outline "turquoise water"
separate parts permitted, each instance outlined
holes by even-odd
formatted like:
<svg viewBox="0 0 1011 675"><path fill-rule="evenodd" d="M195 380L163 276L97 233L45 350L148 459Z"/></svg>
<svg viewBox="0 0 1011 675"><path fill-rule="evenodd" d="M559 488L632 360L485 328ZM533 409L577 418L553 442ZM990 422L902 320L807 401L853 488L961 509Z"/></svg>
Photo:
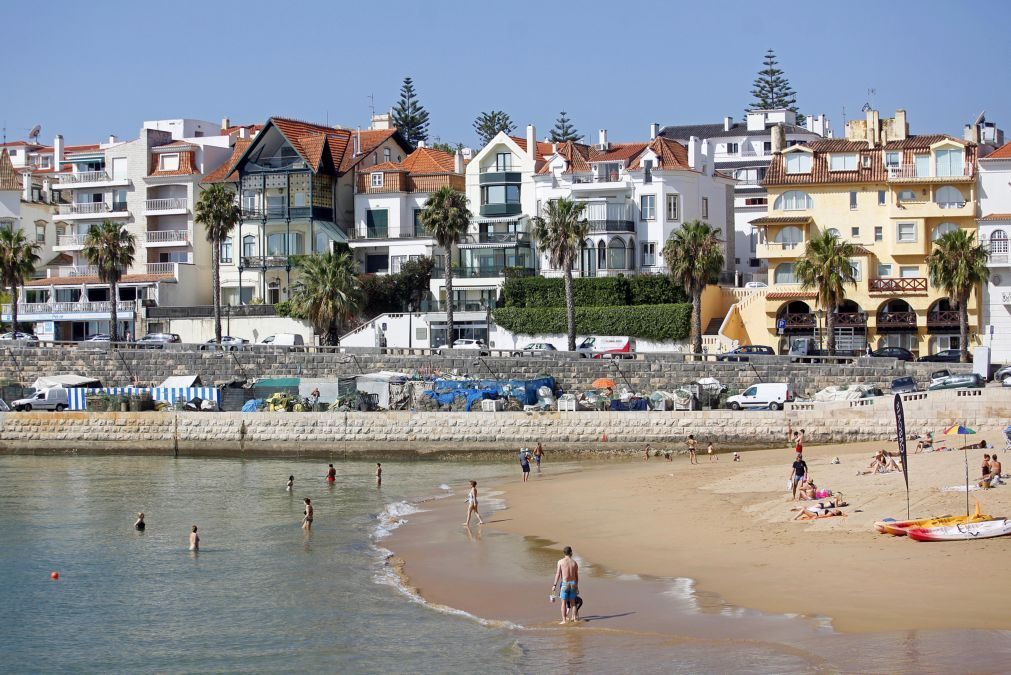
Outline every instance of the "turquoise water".
<svg viewBox="0 0 1011 675"><path fill-rule="evenodd" d="M874 662L875 645L894 645L894 638L838 636L814 651L763 643L687 640L669 636L583 631L534 630L485 625L470 617L434 610L402 591L382 563L381 514L407 509L404 501L447 493L446 485L462 494L465 479L484 481L514 469L510 461L504 465L431 462L384 462L384 486L376 489L371 462L337 462L338 485L326 487L323 462L145 457L6 457L0 457L0 672L340 672L344 673L599 672L809 672L845 670L857 647L865 648L861 670L901 671L942 663L922 635L906 642L904 657ZM994 643L1007 645L1006 635L984 634L982 643L960 642L969 654L992 653ZM303 495L316 505L313 532L307 535L300 528ZM196 555L186 549L191 524L199 525L202 549ZM140 534L132 526L136 512L144 510L149 528ZM295 491L287 493L283 486L289 473L296 475Z"/></svg>

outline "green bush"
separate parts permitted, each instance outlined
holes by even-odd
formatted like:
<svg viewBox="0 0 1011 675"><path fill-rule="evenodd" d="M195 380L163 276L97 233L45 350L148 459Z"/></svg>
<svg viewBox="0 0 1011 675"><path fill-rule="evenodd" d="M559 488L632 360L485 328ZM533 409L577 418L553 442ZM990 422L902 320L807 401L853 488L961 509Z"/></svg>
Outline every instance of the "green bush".
<svg viewBox="0 0 1011 675"><path fill-rule="evenodd" d="M625 336L658 341L684 340L690 335L691 305L682 303L632 306L620 306L576 307L576 330L579 335L606 335ZM564 307L503 307L494 311L495 323L514 333L523 335L562 334L567 332L566 312Z"/></svg>
<svg viewBox="0 0 1011 675"><path fill-rule="evenodd" d="M574 299L577 307L614 307L630 305L677 304L688 301L685 292L666 275L648 274L642 275L574 279ZM503 307L531 308L542 307L565 307L564 282L563 278L526 277L507 278L502 288Z"/></svg>
<svg viewBox="0 0 1011 675"><path fill-rule="evenodd" d="M629 288L629 305L677 304L691 302L682 286L673 281L670 276L663 274L644 274L627 277Z"/></svg>

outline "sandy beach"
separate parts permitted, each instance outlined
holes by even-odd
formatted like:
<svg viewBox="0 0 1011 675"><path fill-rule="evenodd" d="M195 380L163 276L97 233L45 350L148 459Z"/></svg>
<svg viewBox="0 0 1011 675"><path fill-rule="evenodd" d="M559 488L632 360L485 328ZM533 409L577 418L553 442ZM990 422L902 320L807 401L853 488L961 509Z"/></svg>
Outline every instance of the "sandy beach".
<svg viewBox="0 0 1011 675"><path fill-rule="evenodd" d="M548 621L557 613L543 608L558 549L567 544L608 578L589 578L582 584L594 600L594 612L611 628L688 631L656 598L679 594L669 580L685 580L681 595L695 604L695 612L721 614L731 611L765 617L764 635L771 639L768 617L806 617L802 635L819 625L855 633L950 629L1011 629L1011 589L1002 566L1011 551L1011 537L969 542L925 543L874 533L873 522L886 517L905 518L906 496L902 473L860 475L881 443L805 447L805 459L818 486L845 494L847 516L807 522L793 521L797 509L810 502L792 502L786 489L794 452L787 448L746 452L741 462L732 462L729 448L713 463L702 453L696 466L686 456L578 464L558 466L549 452L543 472L526 483L509 481L481 487L506 507L485 517L489 524L467 536L459 524L465 509L450 498L398 533L390 546L405 562L403 570L410 584L429 601L485 617L529 625ZM963 452L957 451L909 454L912 517L965 513L965 493L942 489L965 484ZM970 492L970 505L979 500L984 513L1000 516L1011 514L1011 485ZM984 450L969 450L969 479L977 478ZM969 436L973 443L985 439L1000 449L1005 443L997 435ZM940 437L935 444L961 447L961 439ZM517 534L527 545L523 554L516 552ZM1000 452L1006 473L1009 453Z"/></svg>

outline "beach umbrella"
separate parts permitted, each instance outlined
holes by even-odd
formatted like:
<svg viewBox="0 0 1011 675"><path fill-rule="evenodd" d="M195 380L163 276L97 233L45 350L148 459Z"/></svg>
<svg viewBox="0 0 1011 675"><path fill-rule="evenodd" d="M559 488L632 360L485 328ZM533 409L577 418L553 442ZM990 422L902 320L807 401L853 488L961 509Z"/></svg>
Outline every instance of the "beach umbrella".
<svg viewBox="0 0 1011 675"><path fill-rule="evenodd" d="M943 435L958 435L963 436L970 435L974 435L976 432L970 428L958 424L954 424L944 430ZM969 472L967 456L967 449L963 438L963 449L965 464L966 494L966 515L969 516Z"/></svg>
<svg viewBox="0 0 1011 675"><path fill-rule="evenodd" d="M616 385L615 381L613 379L601 377L593 381L591 385L592 389L614 389Z"/></svg>

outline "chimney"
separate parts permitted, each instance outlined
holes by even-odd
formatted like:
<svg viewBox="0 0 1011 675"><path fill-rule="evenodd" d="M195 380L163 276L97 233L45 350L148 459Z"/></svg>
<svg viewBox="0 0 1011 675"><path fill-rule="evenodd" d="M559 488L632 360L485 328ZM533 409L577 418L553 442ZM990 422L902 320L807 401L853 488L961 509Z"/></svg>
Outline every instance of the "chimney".
<svg viewBox="0 0 1011 675"><path fill-rule="evenodd" d="M463 174L464 170L464 159L462 149L458 148L454 155L454 172L458 174Z"/></svg>
<svg viewBox="0 0 1011 675"><path fill-rule="evenodd" d="M650 139L655 140L659 134L660 127L659 123L651 123L650 128Z"/></svg>
<svg viewBox="0 0 1011 675"><path fill-rule="evenodd" d="M880 138L880 134L879 115L878 111L869 108L866 113L866 138L869 147L873 148L878 145Z"/></svg>
<svg viewBox="0 0 1011 675"><path fill-rule="evenodd" d="M906 116L906 111L903 109L897 109L893 121L892 140L905 140L908 136L908 124ZM979 142L978 135L976 142Z"/></svg>
<svg viewBox="0 0 1011 675"><path fill-rule="evenodd" d="M471 160L473 157L473 149L468 147L464 147L461 151L464 160L467 161Z"/></svg>
<svg viewBox="0 0 1011 675"><path fill-rule="evenodd" d="M531 160L532 161L536 161L536 131L534 125L528 124L526 128L526 139L527 153Z"/></svg>
<svg viewBox="0 0 1011 675"><path fill-rule="evenodd" d="M426 148L427 146L426 141L420 139L417 143L417 148Z"/></svg>
<svg viewBox="0 0 1011 675"><path fill-rule="evenodd" d="M353 137L353 157L357 157L360 153L360 130L357 130Z"/></svg>
<svg viewBox="0 0 1011 675"><path fill-rule="evenodd" d="M118 140L116 136L112 134L110 134L108 138L108 144L112 145L113 144L117 143L117 139Z"/></svg>
<svg viewBox="0 0 1011 675"><path fill-rule="evenodd" d="M701 168L702 172L708 175L713 175L715 172L715 162L710 162L710 143L708 139L703 139L700 146L700 156L702 160L702 166Z"/></svg>
<svg viewBox="0 0 1011 675"><path fill-rule="evenodd" d="M782 124L775 124L771 129L771 149L773 153L778 153L783 151L786 145L785 140L785 132Z"/></svg>
<svg viewBox="0 0 1011 675"><path fill-rule="evenodd" d="M696 170L701 170L701 145L699 139L693 135L689 140L686 147L687 148L688 162L689 167Z"/></svg>
<svg viewBox="0 0 1011 675"><path fill-rule="evenodd" d="M557 155L558 151L557 143L553 142L551 144L552 151L552 155Z"/></svg>
<svg viewBox="0 0 1011 675"><path fill-rule="evenodd" d="M30 165L22 174L22 200L28 202L32 201L32 179Z"/></svg>
<svg viewBox="0 0 1011 675"><path fill-rule="evenodd" d="M730 131L733 125L733 118L730 116L726 116L724 119L724 131Z"/></svg>
<svg viewBox="0 0 1011 675"><path fill-rule="evenodd" d="M230 120L231 119L227 117L223 117L221 121L221 127L222 131L223 131L231 126Z"/></svg>
<svg viewBox="0 0 1011 675"><path fill-rule="evenodd" d="M63 135L56 135L53 141L53 163L54 171L58 172L62 170L62 165L63 163L65 150Z"/></svg>
<svg viewBox="0 0 1011 675"><path fill-rule="evenodd" d="M598 143L599 149L604 150L608 149L607 133L607 129L600 129L598 135Z"/></svg>
<svg viewBox="0 0 1011 675"><path fill-rule="evenodd" d="M249 136L249 129L243 126L239 128L238 133L238 138L243 139L247 139Z"/></svg>

